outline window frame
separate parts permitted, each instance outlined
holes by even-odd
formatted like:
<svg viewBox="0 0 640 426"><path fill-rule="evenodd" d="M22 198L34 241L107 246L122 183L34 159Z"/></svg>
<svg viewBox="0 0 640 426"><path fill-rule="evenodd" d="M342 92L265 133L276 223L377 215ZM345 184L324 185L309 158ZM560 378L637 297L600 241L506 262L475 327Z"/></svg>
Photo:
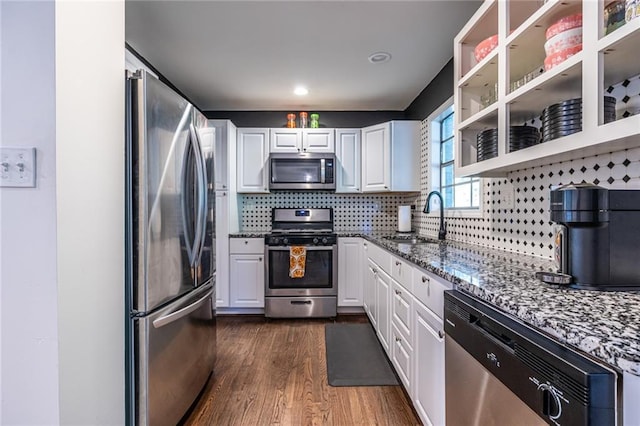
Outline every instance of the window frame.
<svg viewBox="0 0 640 426"><path fill-rule="evenodd" d="M430 179L429 180L429 191L436 190L442 192L441 178L442 162L441 163L442 147L442 122L445 117L441 117L449 109L453 107L454 99L452 96L427 117L428 134ZM472 186L472 182L477 180L479 186L478 191L478 207L454 207L444 208L445 216L470 217L483 217L483 192L484 180L481 178L472 178L471 182L465 183ZM454 156L453 160L446 162L445 165L452 164L454 172L454 184L450 186L455 188L456 154L456 134L454 125L454 131L453 138ZM430 215L439 216L439 209L432 208ZM455 114L456 111L452 109L451 114ZM454 123L455 125L455 115L454 116Z"/></svg>

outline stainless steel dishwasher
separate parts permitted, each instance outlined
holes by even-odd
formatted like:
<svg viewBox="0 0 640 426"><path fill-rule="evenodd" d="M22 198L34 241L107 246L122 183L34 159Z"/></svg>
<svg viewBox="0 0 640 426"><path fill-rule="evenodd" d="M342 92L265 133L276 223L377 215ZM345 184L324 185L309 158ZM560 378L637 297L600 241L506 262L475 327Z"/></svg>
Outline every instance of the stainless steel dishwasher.
<svg viewBox="0 0 640 426"><path fill-rule="evenodd" d="M616 406L618 399L617 373L564 346L490 306L457 290L445 291L445 333L446 425L567 425L614 425L618 423Z"/></svg>

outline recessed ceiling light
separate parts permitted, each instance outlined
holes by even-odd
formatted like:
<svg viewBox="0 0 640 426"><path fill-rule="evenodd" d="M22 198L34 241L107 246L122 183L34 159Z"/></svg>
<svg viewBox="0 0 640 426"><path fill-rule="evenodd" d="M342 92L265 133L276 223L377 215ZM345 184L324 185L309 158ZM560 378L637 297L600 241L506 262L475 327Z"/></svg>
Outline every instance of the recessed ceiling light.
<svg viewBox="0 0 640 426"><path fill-rule="evenodd" d="M369 62L376 64L381 63L388 62L391 58L391 54L390 54L386 52L378 52L371 54L368 58Z"/></svg>
<svg viewBox="0 0 640 426"><path fill-rule="evenodd" d="M294 89L294 94L299 96L303 96L308 94L308 89L304 87L300 86L299 86Z"/></svg>

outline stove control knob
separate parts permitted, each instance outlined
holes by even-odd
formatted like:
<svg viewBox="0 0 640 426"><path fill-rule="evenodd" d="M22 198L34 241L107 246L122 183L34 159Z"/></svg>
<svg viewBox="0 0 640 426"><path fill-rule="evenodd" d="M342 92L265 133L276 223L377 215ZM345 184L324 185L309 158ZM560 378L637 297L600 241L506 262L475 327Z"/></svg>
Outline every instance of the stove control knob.
<svg viewBox="0 0 640 426"><path fill-rule="evenodd" d="M313 242L314 244L318 244L319 240L318 238L313 238Z"/></svg>
<svg viewBox="0 0 640 426"><path fill-rule="evenodd" d="M322 237L322 243L325 244L329 241L328 240L325 236L323 239Z"/></svg>
<svg viewBox="0 0 640 426"><path fill-rule="evenodd" d="M284 238L283 240L283 244L287 245L289 242L288 238Z"/></svg>
<svg viewBox="0 0 640 426"><path fill-rule="evenodd" d="M271 240L271 243L275 245L279 244L280 240L281 239L277 237L273 237Z"/></svg>

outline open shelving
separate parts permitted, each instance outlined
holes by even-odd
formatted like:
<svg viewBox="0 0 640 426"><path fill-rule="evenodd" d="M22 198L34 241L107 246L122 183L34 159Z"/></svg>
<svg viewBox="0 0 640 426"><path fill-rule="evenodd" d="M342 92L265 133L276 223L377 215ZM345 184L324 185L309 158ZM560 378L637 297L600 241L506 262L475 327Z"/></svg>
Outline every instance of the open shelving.
<svg viewBox="0 0 640 426"><path fill-rule="evenodd" d="M640 79L640 55L636 54L640 42L640 18L628 22L605 36L603 12L611 0L550 0L546 1L512 0L487 0L455 39L454 52L456 159L456 176L502 176L510 171L573 158L579 150L581 156L640 146L640 110L618 114L615 122L604 123L604 97L619 93L620 85ZM509 126L526 124L540 127L540 116L544 108L562 101L582 97L582 131L512 152L507 150ZM546 29L559 19L577 13L583 13L583 49L549 70L544 71ZM498 128L498 157L478 162L475 153L475 138L479 132L489 128ZM474 63L473 50L481 40L498 33L498 47L479 63ZM481 99L492 85L496 88L495 102L488 105ZM617 88L611 95L612 86Z"/></svg>

